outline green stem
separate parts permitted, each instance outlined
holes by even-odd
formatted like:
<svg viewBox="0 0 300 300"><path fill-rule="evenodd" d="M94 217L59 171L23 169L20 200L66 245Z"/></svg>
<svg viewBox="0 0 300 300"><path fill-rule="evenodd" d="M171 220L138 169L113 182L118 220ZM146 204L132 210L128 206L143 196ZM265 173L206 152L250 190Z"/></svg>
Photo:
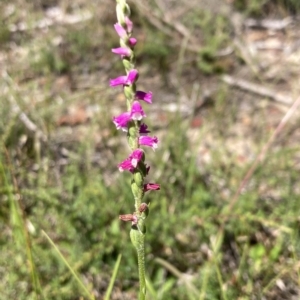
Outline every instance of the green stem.
<svg viewBox="0 0 300 300"><path fill-rule="evenodd" d="M140 229L139 225L135 226L132 226L130 233L131 240L133 244L136 249L138 258L138 262L139 280L140 287L139 294L139 300L145 300L146 292L145 270L145 249L144 240L145 236L143 232Z"/></svg>
<svg viewBox="0 0 300 300"><path fill-rule="evenodd" d="M146 295L146 290L145 271L145 253L144 240L144 236L145 235L141 234L141 238L140 249L137 249L138 260L139 278L140 287L139 296L139 300L144 300Z"/></svg>

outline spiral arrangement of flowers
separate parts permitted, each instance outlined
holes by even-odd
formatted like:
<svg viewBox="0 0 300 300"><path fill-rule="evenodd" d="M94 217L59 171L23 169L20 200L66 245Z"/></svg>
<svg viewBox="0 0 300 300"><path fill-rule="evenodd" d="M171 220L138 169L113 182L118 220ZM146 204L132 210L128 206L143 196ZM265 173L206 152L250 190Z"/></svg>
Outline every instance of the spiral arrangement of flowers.
<svg viewBox="0 0 300 300"><path fill-rule="evenodd" d="M114 25L115 30L120 38L120 47L112 49L112 52L120 56L124 66L126 74L110 80L110 87L122 86L126 99L127 107L127 111L120 114L119 116L113 117L113 121L116 127L127 133L128 144L131 150L130 155L118 165L120 171L122 172L126 170L132 173L131 189L134 197L135 210L132 214L120 215L119 218L124 221L130 221L132 224L130 234L131 240L137 251L139 272L140 288L139 299L145 299L146 290L145 277L144 238L146 231L145 221L149 212L149 208L147 204L142 202L145 192L152 190L160 190L159 184L153 183L145 183L145 177L149 174L150 167L145 164L145 152L141 147L145 146L150 147L154 150L158 147L158 139L155 135L150 137L148 127L144 122L146 115L140 102L148 104L152 104L152 92L147 92L136 90L136 84L139 74L135 66L135 57L134 48L137 41L132 35L133 24L130 18L130 8L125 0L117 0L116 10L118 23Z"/></svg>

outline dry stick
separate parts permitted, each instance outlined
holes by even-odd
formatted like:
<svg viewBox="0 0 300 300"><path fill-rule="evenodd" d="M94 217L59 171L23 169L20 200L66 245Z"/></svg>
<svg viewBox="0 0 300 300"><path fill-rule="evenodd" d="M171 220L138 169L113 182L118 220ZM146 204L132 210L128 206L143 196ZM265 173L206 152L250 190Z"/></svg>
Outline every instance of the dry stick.
<svg viewBox="0 0 300 300"><path fill-rule="evenodd" d="M224 75L221 80L231 86L237 87L243 90L257 94L261 96L269 98L274 100L277 102L287 105L291 105L293 101L292 102L292 98L278 94L276 94L276 91L267 88L261 85L252 83L241 79L238 79L228 75Z"/></svg>
<svg viewBox="0 0 300 300"><path fill-rule="evenodd" d="M64 24L75 24L90 20L93 16L92 15L89 11L81 11L80 13L76 14L67 14L62 11L58 11L55 15L46 14L46 16L30 25L26 24L27 23L14 24L10 25L8 29L9 29L10 32L23 32L23 31L39 29L49 28L50 26Z"/></svg>
<svg viewBox="0 0 300 300"><path fill-rule="evenodd" d="M257 166L263 161L265 157L267 152L275 139L276 139L279 134L283 129L300 104L300 95L294 102L282 119L267 142L263 147L259 154L250 168L241 182L238 189L237 190L229 204L228 209L228 211L232 211L233 208L238 199L239 196L253 174ZM223 231L224 227L225 224L228 219L229 215L226 215L223 221L223 226L221 226L221 231Z"/></svg>
<svg viewBox="0 0 300 300"><path fill-rule="evenodd" d="M239 54L245 62L250 68L252 73L254 74L256 78L260 78L260 70L259 66L252 55L251 54L248 48L244 43L240 35L241 34L236 34L236 36L233 40L233 44L236 49L239 53Z"/></svg>
<svg viewBox="0 0 300 300"><path fill-rule="evenodd" d="M300 104L300 96L299 96L284 116L267 142L263 147L259 154L250 168L241 182L237 190L229 204L227 208L227 212L231 212L239 197L239 196L253 174L256 168L265 158L266 154L273 142L282 130L296 110ZM221 226L216 237L216 244L219 245L222 241L225 224L229 218L230 214L224 214L224 218Z"/></svg>
<svg viewBox="0 0 300 300"><path fill-rule="evenodd" d="M250 19L252 18L244 20L244 25L247 27L259 27L264 29L275 30L283 30L293 22L293 19L290 17L286 17L286 18L279 20L264 19L262 20Z"/></svg>
<svg viewBox="0 0 300 300"><path fill-rule="evenodd" d="M156 4L165 15L164 16L160 16L155 12L146 4L140 1L134 0L135 3L142 14L145 14L145 12L152 12L151 17L147 16L148 21L153 25L170 37L174 38L173 30L174 30L184 37L190 37L190 43L187 44L186 49L197 54L204 46L197 42L195 38L193 38L194 35L190 32L188 28L181 23L173 20L175 18L171 18L170 15L162 11L161 5ZM233 53L233 47L227 47L215 53L215 57L221 57L229 55Z"/></svg>

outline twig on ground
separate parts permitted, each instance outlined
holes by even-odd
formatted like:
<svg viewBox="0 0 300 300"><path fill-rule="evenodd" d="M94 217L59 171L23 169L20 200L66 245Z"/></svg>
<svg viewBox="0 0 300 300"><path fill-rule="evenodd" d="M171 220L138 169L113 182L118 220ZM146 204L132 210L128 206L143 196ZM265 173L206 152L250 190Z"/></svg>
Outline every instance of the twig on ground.
<svg viewBox="0 0 300 300"><path fill-rule="evenodd" d="M244 43L239 35L237 35L234 39L233 41L234 47L238 50L241 57L244 60L256 77L259 77L260 69L259 71L260 67L254 60L254 59L249 50L244 44Z"/></svg>
<svg viewBox="0 0 300 300"><path fill-rule="evenodd" d="M274 20L268 19L258 20L250 18L245 20L243 24L247 27L258 27L266 29L275 30L280 30L284 29L293 22L293 19L291 17L287 17L281 20Z"/></svg>
<svg viewBox="0 0 300 300"><path fill-rule="evenodd" d="M238 200L240 195L245 187L248 183L259 164L264 160L267 153L275 139L276 139L287 123L292 116L300 105L300 95L294 102L282 119L267 142L262 148L260 152L242 180L238 188L227 206L225 207L221 217L224 216L216 238L217 243L221 243L224 236L224 232L225 226L229 218L232 217L233 209Z"/></svg>
<svg viewBox="0 0 300 300"><path fill-rule="evenodd" d="M227 211L232 212L232 210L239 197L239 196L245 187L248 183L254 172L259 164L264 160L267 153L272 144L279 134L283 129L289 120L296 111L297 109L300 105L300 95L294 102L281 120L280 122L269 139L263 147L255 160L251 166L242 180L237 190L229 204L227 208L226 207ZM222 228L228 219L229 215L228 216L224 218L224 220Z"/></svg>
<svg viewBox="0 0 300 300"><path fill-rule="evenodd" d="M203 46L198 43L189 29L179 22L174 20L174 17L171 17L167 12L163 11L163 7L161 3L157 0L156 3L163 15L162 17L155 12L146 4L136 0L134 2L137 6L141 14L147 14L152 13L151 18L148 17L149 22L170 37L174 40L174 30L184 37L189 39L189 42L186 47L189 51L197 53L201 50ZM214 57L222 57L227 56L233 53L233 47L227 47L215 53Z"/></svg>
<svg viewBox="0 0 300 300"><path fill-rule="evenodd" d="M239 79L233 77L228 75L224 75L221 80L231 86L237 87L243 90L260 95L260 96L265 97L272 99L277 102L287 105L291 105L292 103L292 98L287 96L284 96L279 94L275 91L258 84L255 84L245 80Z"/></svg>
<svg viewBox="0 0 300 300"><path fill-rule="evenodd" d="M23 22L21 22L17 24L13 24L9 26L9 31L12 32L20 32L25 31L31 29L43 29L58 24L66 24L70 25L79 23L90 20L92 17L92 13L88 11L82 11L77 13L79 14L66 14L61 8L57 7L53 7L46 10L44 18L37 21L32 25L29 26L29 25Z"/></svg>

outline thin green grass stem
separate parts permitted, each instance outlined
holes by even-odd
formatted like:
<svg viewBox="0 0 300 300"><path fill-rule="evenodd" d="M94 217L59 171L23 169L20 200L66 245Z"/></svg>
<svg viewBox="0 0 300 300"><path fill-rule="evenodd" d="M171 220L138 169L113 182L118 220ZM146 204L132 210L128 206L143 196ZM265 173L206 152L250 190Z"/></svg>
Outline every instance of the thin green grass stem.
<svg viewBox="0 0 300 300"><path fill-rule="evenodd" d="M203 275L202 285L201 286L199 300L204 300L206 295L207 285L208 287L208 282L210 275L210 264L209 262L206 266L205 264Z"/></svg>
<svg viewBox="0 0 300 300"><path fill-rule="evenodd" d="M219 284L222 297L223 300L228 300L227 297L226 292L224 290L224 285L220 269L217 261L215 261L215 267L217 275L217 277Z"/></svg>
<svg viewBox="0 0 300 300"><path fill-rule="evenodd" d="M89 299L94 300L95 300L95 298L93 294L88 290L79 277L71 266L54 243L51 239L47 234L46 232L42 230L43 235L45 236L48 241L53 247L61 259L68 268L80 286L84 292L85 292Z"/></svg>
<svg viewBox="0 0 300 300"><path fill-rule="evenodd" d="M192 282L184 277L184 274L183 274L175 267L168 262L163 259L159 258L157 258L156 257L155 262L161 265L165 268L175 276L180 279L182 279L184 285L185 285L189 299L195 299L195 297L197 297L199 293L197 289Z"/></svg>
<svg viewBox="0 0 300 300"><path fill-rule="evenodd" d="M20 248L25 247L23 246L25 243L26 254L28 261L28 265L33 287L34 291L35 299L39 300L42 295L42 291L39 280L38 273L37 273L33 258L32 251L31 243L22 211L22 209L20 206L20 202L15 201L12 190L8 181L3 164L0 161L0 169L2 174L4 185L7 191L7 195L9 200L10 206L10 219L14 234L14 238L16 242Z"/></svg>
<svg viewBox="0 0 300 300"><path fill-rule="evenodd" d="M110 280L109 285L106 292L104 300L109 300L113 287L119 268L122 256L123 255L119 254L116 262L114 268L112 276Z"/></svg>
<svg viewBox="0 0 300 300"><path fill-rule="evenodd" d="M148 294L150 293L151 294L151 298L149 299L157 299L157 294L152 282L151 281L149 277L146 277L146 283ZM149 298L148 296L147 299Z"/></svg>

